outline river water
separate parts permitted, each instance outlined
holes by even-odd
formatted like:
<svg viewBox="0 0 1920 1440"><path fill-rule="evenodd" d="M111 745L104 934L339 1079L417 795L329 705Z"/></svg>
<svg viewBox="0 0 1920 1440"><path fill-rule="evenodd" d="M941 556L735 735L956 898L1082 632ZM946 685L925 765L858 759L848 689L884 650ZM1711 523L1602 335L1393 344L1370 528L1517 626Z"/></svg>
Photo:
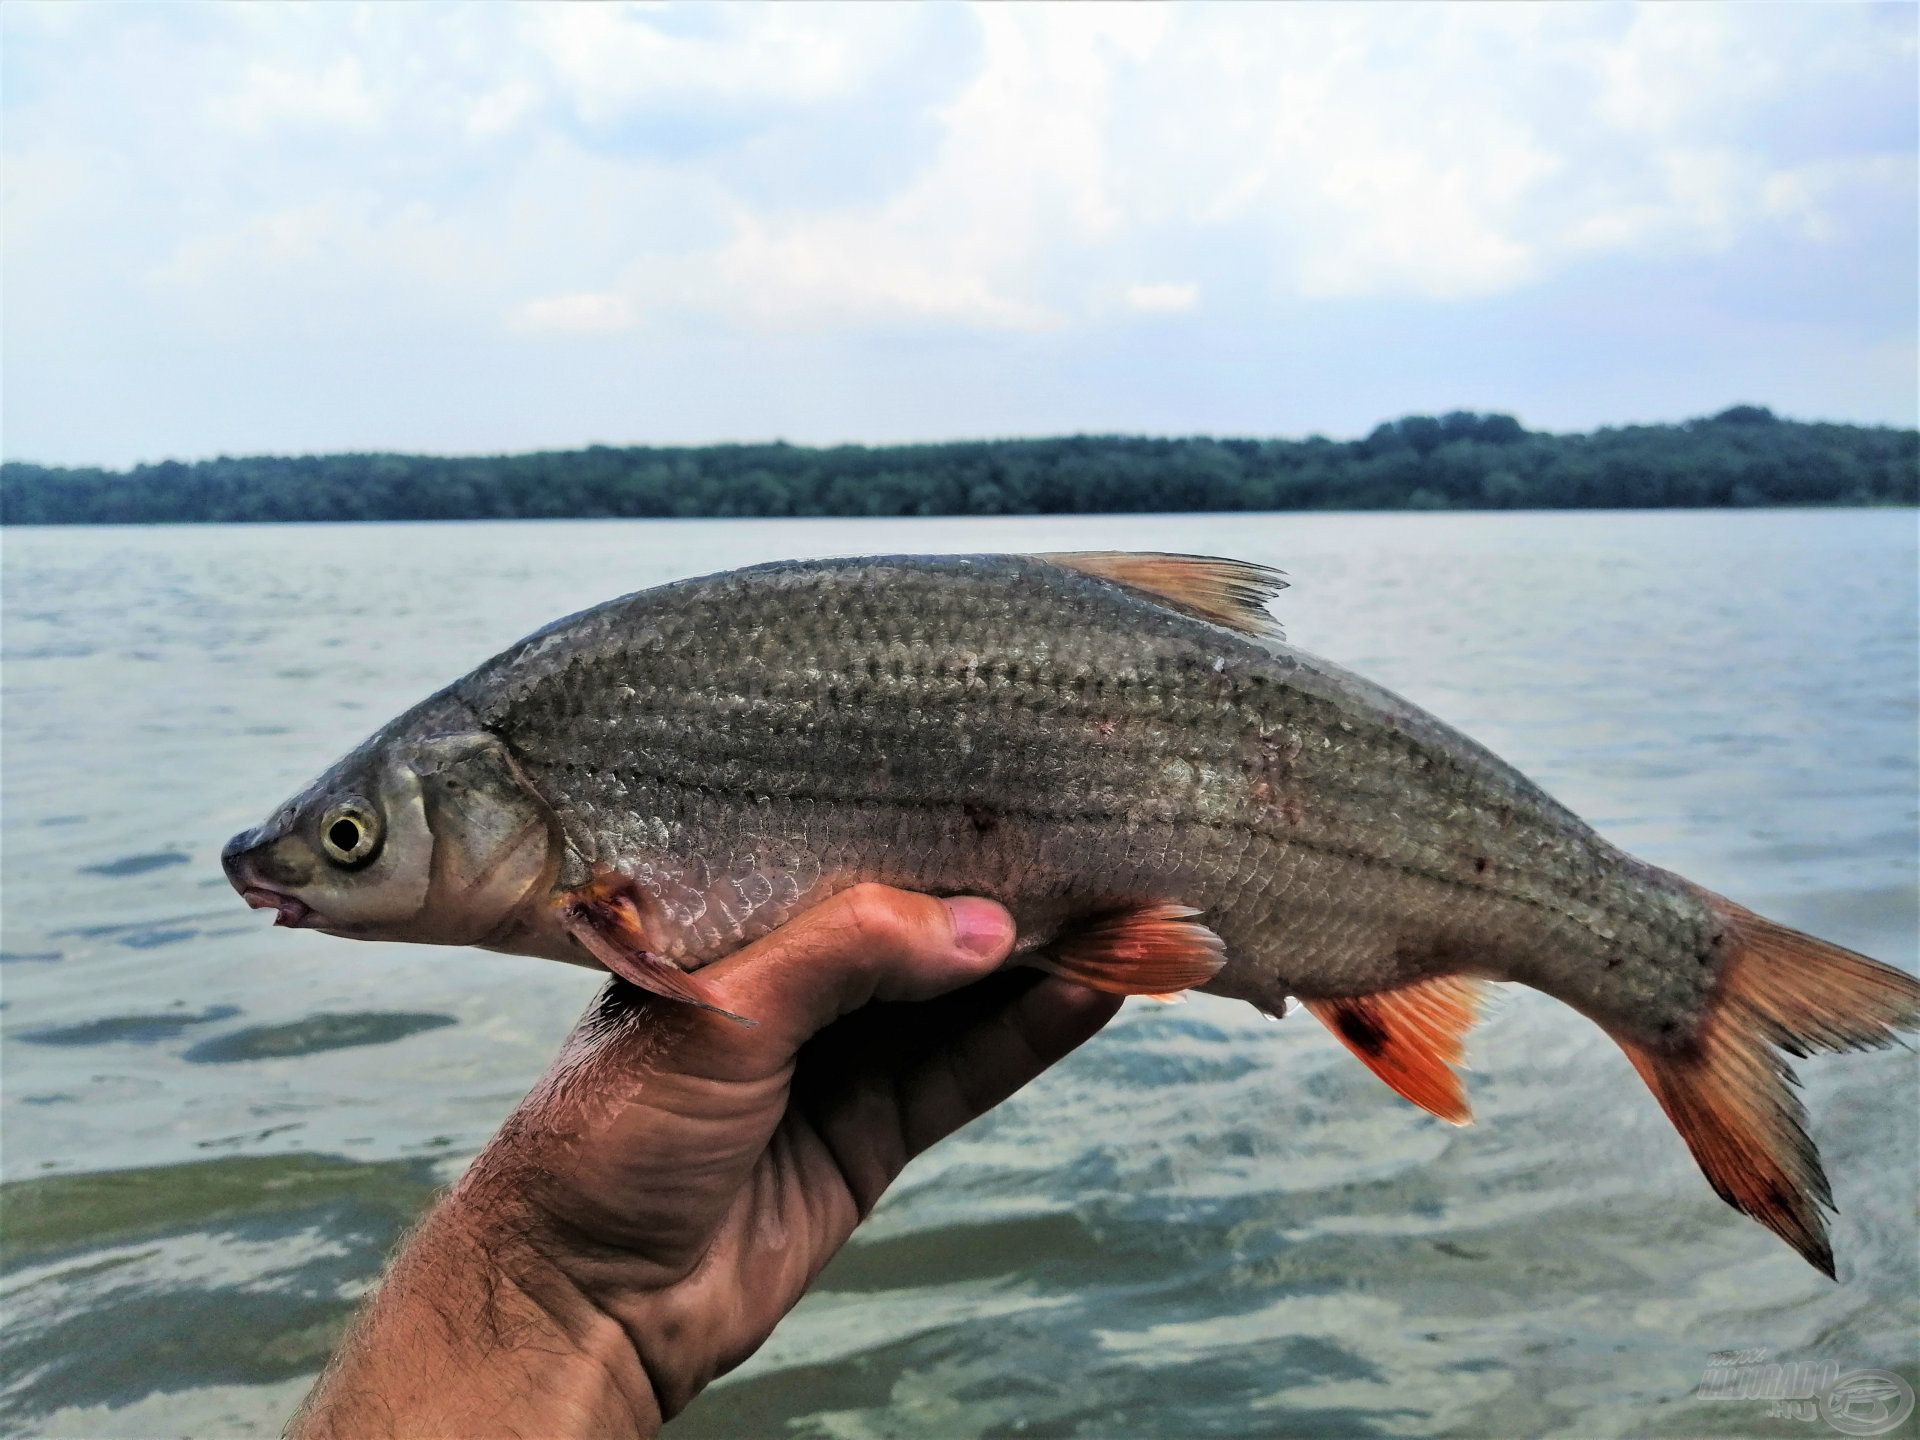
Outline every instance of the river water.
<svg viewBox="0 0 1920 1440"><path fill-rule="evenodd" d="M776 557L880 552L1140 547L1231 554L1283 566L1296 581L1277 606L1294 641L1379 679L1490 744L1628 848L1785 921L1910 968L1916 966L1916 518L1911 511L1116 517L1028 520L509 523L7 531L4 537L4 854L0 1423L8 1433L145 1436L275 1434L402 1227L481 1143L545 1063L596 986L587 972L511 957L358 944L269 928L220 878L218 847L389 715L552 616L657 581ZM1618 1051L1585 1020L1531 993L1514 993L1470 1039L1476 1127L1454 1131L1398 1101L1303 1014L1276 1025L1222 1000L1137 1008L1023 1095L915 1164L771 1345L672 1427L681 1436L1804 1435L1831 1431L1701 1387L1717 1352L1893 1371L1920 1382L1919 1060L1901 1051L1807 1062L1809 1110L1839 1197L1837 1286L1715 1199Z"/></svg>

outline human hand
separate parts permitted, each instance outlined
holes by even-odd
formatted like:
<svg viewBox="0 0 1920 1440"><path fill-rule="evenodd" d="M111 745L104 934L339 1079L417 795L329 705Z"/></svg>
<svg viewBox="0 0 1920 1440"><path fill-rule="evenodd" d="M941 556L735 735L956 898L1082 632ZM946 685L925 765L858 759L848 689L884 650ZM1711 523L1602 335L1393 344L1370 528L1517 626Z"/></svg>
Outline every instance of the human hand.
<svg viewBox="0 0 1920 1440"><path fill-rule="evenodd" d="M1105 1025L1119 1001L1028 969L995 974L1014 941L1011 918L990 900L934 898L863 884L700 973L718 1003L761 1022L752 1028L612 982L587 1013L555 1063L408 1244L294 1426L299 1434L647 1434L760 1346L913 1155L1003 1100Z"/></svg>

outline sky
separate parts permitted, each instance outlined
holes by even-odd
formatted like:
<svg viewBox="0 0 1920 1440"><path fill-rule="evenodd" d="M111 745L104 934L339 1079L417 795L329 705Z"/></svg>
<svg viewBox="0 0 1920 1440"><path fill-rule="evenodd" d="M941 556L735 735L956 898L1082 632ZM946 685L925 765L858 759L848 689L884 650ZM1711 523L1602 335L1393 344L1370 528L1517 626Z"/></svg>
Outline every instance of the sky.
<svg viewBox="0 0 1920 1440"><path fill-rule="evenodd" d="M0 8L0 157L5 160L0 445L8 459L106 465L225 454L382 449L451 453L764 439L833 443L1096 432L1354 436L1403 413L1498 409L1552 431L1692 417L1744 400L1801 417L1916 424L1916 20L1914 4L752 5L118 4L11 0Z"/></svg>

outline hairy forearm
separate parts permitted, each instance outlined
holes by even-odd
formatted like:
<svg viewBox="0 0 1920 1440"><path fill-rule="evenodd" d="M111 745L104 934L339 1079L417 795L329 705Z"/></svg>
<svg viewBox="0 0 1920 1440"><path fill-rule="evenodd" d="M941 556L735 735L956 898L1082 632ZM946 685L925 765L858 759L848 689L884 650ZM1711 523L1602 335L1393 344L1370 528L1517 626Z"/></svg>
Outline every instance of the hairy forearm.
<svg viewBox="0 0 1920 1440"><path fill-rule="evenodd" d="M592 1305L513 1228L477 1211L461 1188L436 1205L403 1245L379 1291L356 1318L337 1355L288 1429L296 1440L431 1436L652 1436L662 1421L652 1389L628 1337L615 1322Z"/></svg>
<svg viewBox="0 0 1920 1440"><path fill-rule="evenodd" d="M410 1237L291 1428L298 1440L404 1436L651 1436L711 1381L755 1351L910 1157L991 1107L1101 1028L1119 1001L1047 977L996 975L1016 939L1011 915L990 900L932 897L857 885L701 973L709 992L760 1023L743 1028L689 1007L639 1002L622 986L603 991L548 1072L455 1187Z"/></svg>

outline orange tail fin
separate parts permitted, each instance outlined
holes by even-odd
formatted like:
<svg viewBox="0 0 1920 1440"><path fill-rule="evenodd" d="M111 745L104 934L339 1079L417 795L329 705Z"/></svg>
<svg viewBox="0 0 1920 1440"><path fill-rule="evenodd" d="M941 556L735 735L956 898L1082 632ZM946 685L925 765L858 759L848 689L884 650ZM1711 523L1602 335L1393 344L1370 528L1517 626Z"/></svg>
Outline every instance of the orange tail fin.
<svg viewBox="0 0 1920 1440"><path fill-rule="evenodd" d="M1626 1053L1671 1119L1717 1193L1729 1204L1771 1229L1831 1279L1836 1273L1823 1212L1836 1208L1816 1150L1807 1133L1787 1056L1805 1057L1813 1050L1835 1051L1884 1047L1920 1022L1920 981L1873 960L1772 922L1716 895L1710 900L1725 926L1725 959L1712 1005L1689 1043L1678 1051L1658 1051L1621 1040Z"/></svg>

